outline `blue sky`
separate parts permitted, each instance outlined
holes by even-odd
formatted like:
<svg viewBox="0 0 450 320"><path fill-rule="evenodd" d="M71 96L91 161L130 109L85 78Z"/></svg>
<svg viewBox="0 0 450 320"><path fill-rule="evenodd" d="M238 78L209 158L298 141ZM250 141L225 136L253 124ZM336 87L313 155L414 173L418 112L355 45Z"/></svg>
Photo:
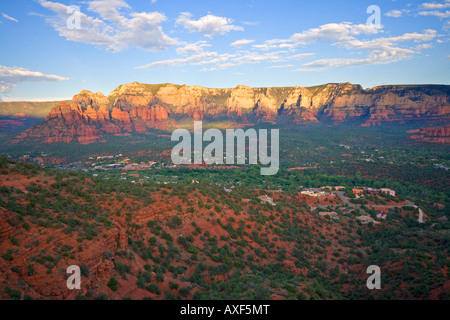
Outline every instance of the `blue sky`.
<svg viewBox="0 0 450 320"><path fill-rule="evenodd" d="M369 1L229 0L225 1L131 0L94 0L76 1L17 0L0 2L0 38L2 45L0 56L0 97L3 101L22 100L55 100L69 98L83 89L108 94L119 85L135 81L146 83L171 83L223 88L235 87L240 84L256 87L271 86L309 86L332 82L352 82L367 87L385 84L450 84L450 0L430 1ZM76 12L72 6L79 6L80 12ZM367 12L370 5L378 7Z"/></svg>

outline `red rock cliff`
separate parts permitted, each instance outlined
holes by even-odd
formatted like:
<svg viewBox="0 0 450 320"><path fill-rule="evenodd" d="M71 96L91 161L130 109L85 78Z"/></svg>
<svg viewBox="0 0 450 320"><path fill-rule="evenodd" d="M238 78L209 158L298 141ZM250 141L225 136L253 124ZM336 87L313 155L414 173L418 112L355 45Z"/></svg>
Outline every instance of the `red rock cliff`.
<svg viewBox="0 0 450 320"><path fill-rule="evenodd" d="M125 132L145 132L150 128L165 129L174 123L175 119L186 118L210 120L221 120L226 119L244 123L268 122L273 123L282 120L297 125L310 122L324 122L330 124L337 124L349 122L364 126L380 125L387 122L399 124L414 121L428 123L443 123L450 120L450 86L431 85L425 86L381 86L365 90L361 86L348 83L329 84L313 87L255 88L240 86L230 89L214 89L195 86L182 86L170 84L154 85L131 83L119 87L106 97L102 94L84 90L74 97L71 104L64 102L51 110L45 121L19 135L14 141L72 142L89 143L101 141L104 134L121 134Z"/></svg>

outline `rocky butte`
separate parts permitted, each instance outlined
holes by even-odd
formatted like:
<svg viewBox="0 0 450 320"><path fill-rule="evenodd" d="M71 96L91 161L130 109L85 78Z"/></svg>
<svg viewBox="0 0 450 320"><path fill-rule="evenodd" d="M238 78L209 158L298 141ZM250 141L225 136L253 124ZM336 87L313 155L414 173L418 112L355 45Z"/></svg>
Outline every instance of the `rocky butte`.
<svg viewBox="0 0 450 320"><path fill-rule="evenodd" d="M407 132L414 134L410 137L419 142L433 143L437 144L450 145L450 127L448 124L447 126L427 128L423 128L416 130L411 130Z"/></svg>
<svg viewBox="0 0 450 320"><path fill-rule="evenodd" d="M178 121L188 119L210 121L230 120L241 124L272 123L298 125L319 122L331 125L346 124L354 124L362 126L373 126L388 123L402 124L416 122L421 126L441 126L448 123L450 112L450 85L388 85L365 89L358 85L347 83L333 83L310 87L287 87L253 88L241 85L230 89L218 89L195 86L168 84L149 85L136 82L119 86L107 96L85 90L74 96L71 102L62 102L51 110L44 121L25 131L14 139L13 142L27 142L64 143L77 142L84 144L105 141L105 134L123 135L135 132L144 133L150 128L165 129L173 128Z"/></svg>

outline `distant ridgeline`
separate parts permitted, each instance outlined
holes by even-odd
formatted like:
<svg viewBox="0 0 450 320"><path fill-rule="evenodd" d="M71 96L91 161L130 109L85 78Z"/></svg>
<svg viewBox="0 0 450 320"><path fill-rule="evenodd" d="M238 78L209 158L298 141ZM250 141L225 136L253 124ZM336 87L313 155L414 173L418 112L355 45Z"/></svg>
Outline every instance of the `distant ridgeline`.
<svg viewBox="0 0 450 320"><path fill-rule="evenodd" d="M0 132L5 131L18 132L23 131L32 126L44 120L50 111L61 103L61 101L41 102L32 102L24 101L22 102L0 102Z"/></svg>
<svg viewBox="0 0 450 320"><path fill-rule="evenodd" d="M85 144L103 141L105 133L120 135L136 132L143 133L151 129L171 130L181 123L193 123L193 119L214 122L224 121L235 127L264 123L284 125L302 125L314 123L323 123L330 125L349 124L363 126L373 126L391 123L396 125L414 123L419 127L440 126L449 124L450 108L450 85L390 85L364 89L359 85L347 83L328 84L311 87L289 87L255 88L240 85L231 89L217 89L194 86L167 84L152 85L135 83L120 86L107 96L85 90L74 96L72 101L51 104L31 105L31 112L28 103L22 103L23 108L18 107L15 111L29 115L42 115L45 110L47 115L44 121L18 135L12 142L24 142L65 143L76 142ZM448 130L436 130L432 132L448 132ZM15 108L9 107L9 113Z"/></svg>

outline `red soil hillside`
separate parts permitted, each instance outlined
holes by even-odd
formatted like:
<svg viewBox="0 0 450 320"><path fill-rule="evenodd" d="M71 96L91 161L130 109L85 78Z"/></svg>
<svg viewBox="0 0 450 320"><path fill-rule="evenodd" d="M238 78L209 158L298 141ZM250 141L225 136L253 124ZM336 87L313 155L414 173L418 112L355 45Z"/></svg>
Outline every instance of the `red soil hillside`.
<svg viewBox="0 0 450 320"><path fill-rule="evenodd" d="M231 299L285 299L289 298L338 299L355 295L362 297L372 294L361 289L365 279L366 260L372 248L367 243L372 231L383 232L385 223L374 226L361 226L352 215L343 215L337 220L307 211L307 203L295 195L237 188L228 194L222 187L207 183L191 184L162 187L153 185L141 186L109 181L91 181L83 173L43 171L27 164L2 161L0 170L0 299L20 298L47 299L121 299L127 297L134 299L212 298ZM81 267L82 277L81 290L69 290L66 286L66 270L71 264ZM399 256L392 267L387 260L382 264L387 276L394 278L402 269L403 263L412 258ZM449 282L445 281L433 284L435 297ZM260 195L270 195L276 205L261 202ZM392 286L386 285L381 292L392 295ZM422 242L437 245L424 236ZM390 224L397 225L402 221L394 219ZM407 298L404 292L399 292L400 297ZM403 217L416 215L408 212ZM420 278L421 274L409 273Z"/></svg>

